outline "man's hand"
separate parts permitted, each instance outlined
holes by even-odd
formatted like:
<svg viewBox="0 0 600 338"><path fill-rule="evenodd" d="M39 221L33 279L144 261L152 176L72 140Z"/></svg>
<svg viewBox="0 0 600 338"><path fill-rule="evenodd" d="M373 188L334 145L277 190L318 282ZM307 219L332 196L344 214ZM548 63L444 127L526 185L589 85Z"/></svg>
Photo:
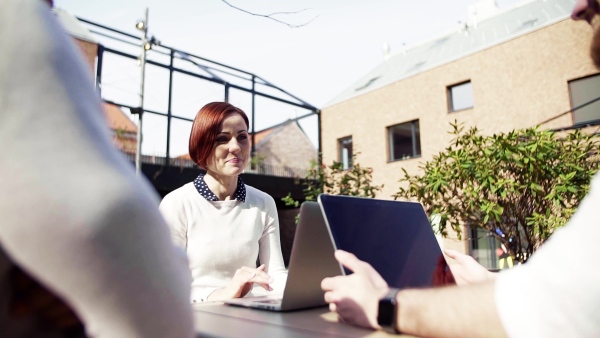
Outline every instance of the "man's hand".
<svg viewBox="0 0 600 338"><path fill-rule="evenodd" d="M472 257L447 248L444 252L447 256L451 258L457 262L457 264L450 264L449 266L456 281L457 285L464 285L482 282L495 278L496 274L489 271L481 265Z"/></svg>
<svg viewBox="0 0 600 338"><path fill-rule="evenodd" d="M322 281L321 286L325 293L325 299L329 304L331 310L337 312L340 320L350 324L370 328L379 329L380 327L377 322L378 308L378 301L388 292L388 285L378 273L367 263L359 260L355 255L338 249L335 253L336 259L344 266L355 273L347 276L341 276L326 278Z"/></svg>
<svg viewBox="0 0 600 338"><path fill-rule="evenodd" d="M222 289L217 289L209 295L208 300L212 301L238 298L242 298L251 291L254 283L259 285L268 291L273 290L269 284L273 282L273 278L265 272L266 266L263 264L257 268L243 267L237 270L234 276L228 286Z"/></svg>

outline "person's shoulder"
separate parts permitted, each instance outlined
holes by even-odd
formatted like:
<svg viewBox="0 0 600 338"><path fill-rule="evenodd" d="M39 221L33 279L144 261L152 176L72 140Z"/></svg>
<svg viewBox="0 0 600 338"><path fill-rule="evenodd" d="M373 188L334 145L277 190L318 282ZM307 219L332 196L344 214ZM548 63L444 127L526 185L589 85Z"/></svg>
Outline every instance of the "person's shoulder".
<svg viewBox="0 0 600 338"><path fill-rule="evenodd" d="M257 199L260 200L268 202L273 202L274 204L274 200L271 195L256 188L245 184L246 190L246 194L247 198Z"/></svg>
<svg viewBox="0 0 600 338"><path fill-rule="evenodd" d="M600 190L600 172L597 172L592 178L590 184L592 188L596 190Z"/></svg>
<svg viewBox="0 0 600 338"><path fill-rule="evenodd" d="M196 188L194 187L193 182L190 182L174 190L166 195L161 201L161 205L183 200L190 198L196 192Z"/></svg>
<svg viewBox="0 0 600 338"><path fill-rule="evenodd" d="M276 212L276 205L274 200L272 196L267 193L248 185L244 185L246 186L246 203L249 205L254 205L258 207L263 210L271 210L271 212Z"/></svg>

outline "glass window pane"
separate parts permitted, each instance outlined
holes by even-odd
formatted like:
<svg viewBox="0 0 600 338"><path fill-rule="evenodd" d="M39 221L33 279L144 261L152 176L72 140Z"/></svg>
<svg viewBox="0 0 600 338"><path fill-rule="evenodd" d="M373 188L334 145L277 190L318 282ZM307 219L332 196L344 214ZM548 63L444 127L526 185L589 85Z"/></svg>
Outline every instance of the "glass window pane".
<svg viewBox="0 0 600 338"><path fill-rule="evenodd" d="M413 122L413 130L414 134L413 137L413 141L415 146L413 156L420 156L421 154L420 131L419 122L418 120Z"/></svg>
<svg viewBox="0 0 600 338"><path fill-rule="evenodd" d="M394 126L388 128L390 149L390 160L392 161L406 159L418 156L421 154L420 147L420 139L419 122L417 121L408 122Z"/></svg>
<svg viewBox="0 0 600 338"><path fill-rule="evenodd" d="M496 254L496 249L500 247L499 243L488 231L478 228L476 229L470 228L471 240L471 255L482 265L488 269L498 269L498 258Z"/></svg>
<svg viewBox="0 0 600 338"><path fill-rule="evenodd" d="M571 99L572 109L600 97L600 74L572 81L569 83L569 87L571 94ZM573 112L573 120L574 124L582 123L595 120L600 119L600 101L597 101L588 105L578 109Z"/></svg>
<svg viewBox="0 0 600 338"><path fill-rule="evenodd" d="M450 101L450 107L451 111L455 111L470 108L474 106L474 100L471 82L467 82L462 84L450 87L449 89Z"/></svg>
<svg viewBox="0 0 600 338"><path fill-rule="evenodd" d="M353 157L352 148L352 136L344 138L338 140L339 148L340 151L339 156L339 160L342 164L343 165L343 169L348 169L352 167L352 155Z"/></svg>

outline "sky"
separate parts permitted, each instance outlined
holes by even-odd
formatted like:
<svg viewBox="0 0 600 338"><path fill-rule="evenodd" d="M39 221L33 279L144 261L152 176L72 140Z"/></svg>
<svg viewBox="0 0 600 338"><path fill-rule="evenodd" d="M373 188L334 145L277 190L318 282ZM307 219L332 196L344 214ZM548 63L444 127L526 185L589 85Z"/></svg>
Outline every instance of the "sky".
<svg viewBox="0 0 600 338"><path fill-rule="evenodd" d="M275 16L289 24L306 25L294 28L267 18L248 14L231 7L221 0L87 0L55 0L54 5L81 18L136 35L135 23L144 16L145 8L149 9L148 32L166 45L255 74L280 87L316 107L323 108L337 95L366 73L384 61L383 45L387 44L391 53L425 42L456 29L459 22L467 22L468 7L477 0L421 0L417 1L395 0L304 0L286 1L264 0L226 0L232 5L257 14L269 14L275 12L301 12L294 14ZM122 77L113 81L113 87L108 77L106 89L132 94L139 88L139 71L132 62L129 66L112 71ZM166 136L160 123L144 120L144 140L143 153L162 153L165 147L158 140ZM296 111L282 115L257 118L257 130L306 113ZM164 101L157 92L165 92L158 84L145 89L145 106ZM185 153L187 133L183 126L178 139L172 141L171 154ZM302 119L301 124L311 140L316 144L316 118ZM192 117L200 107L195 105L194 93L178 95L190 96L180 110L190 110L183 115ZM498 7L503 8L528 0L497 0ZM244 99L239 98L240 107L244 105Z"/></svg>

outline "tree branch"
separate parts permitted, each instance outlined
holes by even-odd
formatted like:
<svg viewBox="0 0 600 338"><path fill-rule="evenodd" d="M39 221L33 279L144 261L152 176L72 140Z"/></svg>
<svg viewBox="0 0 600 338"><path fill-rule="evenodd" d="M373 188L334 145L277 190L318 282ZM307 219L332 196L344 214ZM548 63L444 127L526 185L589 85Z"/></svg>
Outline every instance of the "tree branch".
<svg viewBox="0 0 600 338"><path fill-rule="evenodd" d="M220 0L229 6L235 9L240 11L251 15L256 16L267 18L282 24L286 25L291 28L297 28L302 27L307 25L318 17L318 15L303 23L298 25L289 23L278 19L273 16L278 15L291 15L300 13L310 9L306 8L299 11L291 12L274 12L270 14L257 14L230 4L227 0Z"/></svg>

